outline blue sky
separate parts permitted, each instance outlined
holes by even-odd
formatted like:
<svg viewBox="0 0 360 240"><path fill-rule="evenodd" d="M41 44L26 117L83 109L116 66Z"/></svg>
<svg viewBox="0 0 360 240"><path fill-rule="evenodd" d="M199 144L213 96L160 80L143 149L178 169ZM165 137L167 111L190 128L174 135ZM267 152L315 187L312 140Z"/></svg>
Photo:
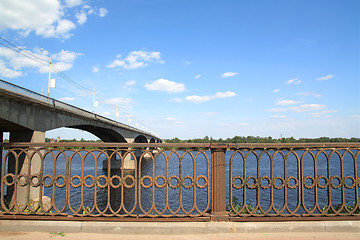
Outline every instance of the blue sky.
<svg viewBox="0 0 360 240"><path fill-rule="evenodd" d="M279 138L281 134L286 137L360 137L360 4L358 0L340 1L235 1L141 0L102 1L70 0L66 1L48 0L0 0L0 43L9 46L4 39L46 61L51 57L53 66L72 80L66 80L56 72L52 72L52 78L56 78L56 88L50 89L50 96L76 106L93 111L93 89L95 89L96 113L156 133L163 138L178 137L182 139L205 137L222 138L248 135ZM40 93L47 94L48 74L48 64L31 60L0 44L0 78ZM47 132L47 137L78 138L95 138L87 133L61 129Z"/></svg>

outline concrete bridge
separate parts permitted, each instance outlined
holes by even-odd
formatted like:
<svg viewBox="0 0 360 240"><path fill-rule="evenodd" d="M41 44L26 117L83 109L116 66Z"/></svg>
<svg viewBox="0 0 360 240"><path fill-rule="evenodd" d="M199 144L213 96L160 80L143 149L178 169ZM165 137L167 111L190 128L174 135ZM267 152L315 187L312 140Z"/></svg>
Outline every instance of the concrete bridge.
<svg viewBox="0 0 360 240"><path fill-rule="evenodd" d="M1 140L3 132L9 132L10 136L10 142L45 142L45 132L49 130L65 127L84 130L93 134L105 142L149 143L156 143L161 142L160 138L152 134L112 120L57 100L50 98L21 87L12 84L0 79L0 134Z"/></svg>

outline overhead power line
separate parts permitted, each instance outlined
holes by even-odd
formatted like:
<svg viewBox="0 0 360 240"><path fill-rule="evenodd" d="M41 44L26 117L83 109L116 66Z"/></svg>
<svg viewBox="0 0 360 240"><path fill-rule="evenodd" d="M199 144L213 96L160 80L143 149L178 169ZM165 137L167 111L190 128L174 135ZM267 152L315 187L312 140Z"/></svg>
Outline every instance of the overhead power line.
<svg viewBox="0 0 360 240"><path fill-rule="evenodd" d="M12 46L12 47L0 42L0 46L1 45L21 55L39 63L44 64L49 64L50 62L41 58L40 57L35 55L29 51L26 50L10 42L4 38L2 37L0 37L1 40ZM89 89L79 84L74 81L69 77L66 75L56 67L53 65L51 65L52 69L68 82L80 89L88 91L92 93L92 90Z"/></svg>

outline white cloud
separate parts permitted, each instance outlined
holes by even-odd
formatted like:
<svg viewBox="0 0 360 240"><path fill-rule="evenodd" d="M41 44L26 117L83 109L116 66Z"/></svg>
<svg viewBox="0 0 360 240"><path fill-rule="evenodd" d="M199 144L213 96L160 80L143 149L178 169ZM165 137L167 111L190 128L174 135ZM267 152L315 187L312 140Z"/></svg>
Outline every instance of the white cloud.
<svg viewBox="0 0 360 240"><path fill-rule="evenodd" d="M168 117L166 118L165 119L165 120L170 121L175 121L177 119L173 117Z"/></svg>
<svg viewBox="0 0 360 240"><path fill-rule="evenodd" d="M203 75L199 74L195 76L195 79L198 79Z"/></svg>
<svg viewBox="0 0 360 240"><path fill-rule="evenodd" d="M87 13L86 15L85 11L80 11L82 12L77 12L75 15L77 19L77 23L80 25L83 25L87 20Z"/></svg>
<svg viewBox="0 0 360 240"><path fill-rule="evenodd" d="M49 57L47 52L43 52L39 49L34 49L33 51L27 50L21 55L9 49L4 47L0 47L0 75L7 77L17 77L25 75L24 69L29 68L37 68L40 73L47 73L49 70L49 65L44 62L35 61L24 56L25 55L29 55L30 52L32 55L45 60L43 61L48 61ZM52 55L52 66L56 67L58 70L63 71L70 69L73 65L76 58L83 54L69 51L61 50L60 52Z"/></svg>
<svg viewBox="0 0 360 240"><path fill-rule="evenodd" d="M132 103L133 103L133 100L130 98L125 98L120 97L116 98L111 98L104 101L103 102L104 104L115 105L122 105L123 108L130 108Z"/></svg>
<svg viewBox="0 0 360 240"><path fill-rule="evenodd" d="M334 77L334 75L330 74L329 75L318 78L315 80L322 81L328 80Z"/></svg>
<svg viewBox="0 0 360 240"><path fill-rule="evenodd" d="M0 26L0 31L3 30L9 29L17 31L21 36L26 37L32 32L39 36L47 38L60 38L65 39L69 38L74 34L70 33L77 27L71 20L74 16L72 16L72 12L75 12L75 16L78 24L83 25L87 20L87 15L95 11L88 5L83 6L84 9L80 11L80 6L84 4L82 0L67 0L63 1L53 0L30 0L32 1L24 0L2 0L0 6L1 17ZM100 8L99 12L99 16L103 17L107 13L106 9ZM75 7L79 8L71 12L67 10ZM84 10L87 9L87 13Z"/></svg>
<svg viewBox="0 0 360 240"><path fill-rule="evenodd" d="M185 85L181 83L177 83L166 79L159 79L149 84L147 84L144 86L147 90L152 91L162 91L170 93L174 93L181 92L185 91Z"/></svg>
<svg viewBox="0 0 360 240"><path fill-rule="evenodd" d="M301 92L297 94L299 95L306 96L321 97L323 96L320 94L318 94L314 92Z"/></svg>
<svg viewBox="0 0 360 240"><path fill-rule="evenodd" d="M72 7L78 6L82 4L82 0L65 0L65 4L66 6L71 8Z"/></svg>
<svg viewBox="0 0 360 240"><path fill-rule="evenodd" d="M301 83L302 81L297 78L293 79L291 79L287 81L286 80L286 84L296 84L296 85Z"/></svg>
<svg viewBox="0 0 360 240"><path fill-rule="evenodd" d="M238 75L238 73L236 72L226 72L224 73L223 73L221 77L224 78L228 77L232 77Z"/></svg>
<svg viewBox="0 0 360 240"><path fill-rule="evenodd" d="M211 99L211 97L209 96L202 96L195 95L191 96L187 96L185 99L188 101L196 103L202 103L200 102L210 101Z"/></svg>
<svg viewBox="0 0 360 240"><path fill-rule="evenodd" d="M170 101L178 102L182 102L184 101L180 98L176 97L177 98L174 98Z"/></svg>
<svg viewBox="0 0 360 240"><path fill-rule="evenodd" d="M99 68L96 66L92 66L92 71L95 73L99 72Z"/></svg>
<svg viewBox="0 0 360 240"><path fill-rule="evenodd" d="M222 98L224 98L233 97L237 95L233 92L229 91L225 92L218 92L214 95L210 96L200 96L196 95L188 96L185 98L186 100L191 102L198 103L209 101L213 99Z"/></svg>
<svg viewBox="0 0 360 240"><path fill-rule="evenodd" d="M338 111L334 110L322 110L324 111L316 112L306 113L306 115L307 115L318 118L323 117L325 117L328 118L332 116L330 114Z"/></svg>
<svg viewBox="0 0 360 240"><path fill-rule="evenodd" d="M22 76L22 73L20 71L16 71L8 68L6 67L4 62L0 60L0 75L7 78L14 78Z"/></svg>
<svg viewBox="0 0 360 240"><path fill-rule="evenodd" d="M299 106L294 106L286 108L276 108L265 110L268 112L280 112L293 111L297 113L304 112L308 112L312 111L321 110L325 108L325 105L321 104L303 104Z"/></svg>
<svg viewBox="0 0 360 240"><path fill-rule="evenodd" d="M304 105L290 107L290 110L293 110L295 112L306 112L310 111L321 110L325 108L325 105L319 104L302 104Z"/></svg>
<svg viewBox="0 0 360 240"><path fill-rule="evenodd" d="M276 118L287 118L287 116L285 115L274 115L271 117Z"/></svg>
<svg viewBox="0 0 360 240"><path fill-rule="evenodd" d="M138 50L140 51L134 51L130 52L128 56L123 59L121 59L121 55L117 55L115 60L110 64L106 67L110 68L114 68L121 67L125 69L135 69L148 66L148 63L152 62L157 63L164 63L164 61L162 61L160 56L160 52L150 52L144 51Z"/></svg>
<svg viewBox="0 0 360 240"><path fill-rule="evenodd" d="M277 105L284 106L288 105L292 105L296 104L301 103L301 101L287 100L278 100L276 104Z"/></svg>
<svg viewBox="0 0 360 240"><path fill-rule="evenodd" d="M276 93L280 92L280 89L275 89L271 92Z"/></svg>
<svg viewBox="0 0 360 240"><path fill-rule="evenodd" d="M125 82L126 87L127 86L131 86L135 84L137 82L135 80L132 80Z"/></svg>
<svg viewBox="0 0 360 240"><path fill-rule="evenodd" d="M100 8L99 11L99 16L101 17L105 17L107 15L108 11L108 10L104 8Z"/></svg>
<svg viewBox="0 0 360 240"><path fill-rule="evenodd" d="M76 100L72 97L64 97L59 99L61 101L72 101Z"/></svg>

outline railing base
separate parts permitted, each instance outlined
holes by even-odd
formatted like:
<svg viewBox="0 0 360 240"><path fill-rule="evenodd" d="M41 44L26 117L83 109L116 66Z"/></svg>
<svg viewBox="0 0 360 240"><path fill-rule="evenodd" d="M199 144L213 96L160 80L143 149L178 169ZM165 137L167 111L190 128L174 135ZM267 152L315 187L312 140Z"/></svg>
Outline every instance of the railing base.
<svg viewBox="0 0 360 240"><path fill-rule="evenodd" d="M211 213L210 220L210 221L215 222L228 222L230 219L229 214L228 216L227 212L221 212L217 213Z"/></svg>

